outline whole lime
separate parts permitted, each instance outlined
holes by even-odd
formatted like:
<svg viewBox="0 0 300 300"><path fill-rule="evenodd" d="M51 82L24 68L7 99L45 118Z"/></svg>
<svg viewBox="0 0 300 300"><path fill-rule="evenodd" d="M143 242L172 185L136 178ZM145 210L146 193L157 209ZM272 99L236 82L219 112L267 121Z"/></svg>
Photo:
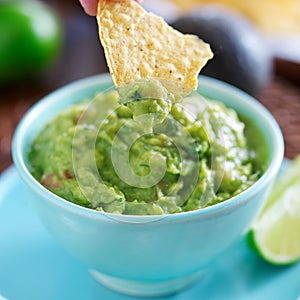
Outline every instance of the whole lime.
<svg viewBox="0 0 300 300"><path fill-rule="evenodd" d="M31 0L24 1L20 0L0 1L0 82L5 82L33 77L37 75L51 64L59 52L62 44L62 29L58 18L53 11L45 4L39 1Z"/></svg>
<svg viewBox="0 0 300 300"><path fill-rule="evenodd" d="M260 31L249 21L243 16L224 7L212 5L202 7L187 15L183 16L175 21L172 25L175 28L184 33L196 34L206 42L210 44L214 53L214 57L203 69L201 73L224 81L236 86L252 95L257 96L272 78L273 68L273 58L269 49Z"/></svg>

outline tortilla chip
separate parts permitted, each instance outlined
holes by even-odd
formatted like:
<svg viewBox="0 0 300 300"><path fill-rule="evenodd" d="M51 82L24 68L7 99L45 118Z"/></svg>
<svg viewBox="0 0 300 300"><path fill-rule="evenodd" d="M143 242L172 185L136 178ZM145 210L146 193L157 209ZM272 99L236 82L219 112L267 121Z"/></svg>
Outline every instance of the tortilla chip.
<svg viewBox="0 0 300 300"><path fill-rule="evenodd" d="M132 0L127 0L118 2L102 0L99 2L97 18L99 27L99 34L101 42L104 48L106 58L110 72L116 87L123 85L136 80L154 78L159 79L166 88L172 93L177 94L186 95L197 88L197 77L201 69L213 55L208 44L205 43L196 36L192 35L185 35L177 31L171 27L161 18L151 13L146 12L139 4Z"/></svg>

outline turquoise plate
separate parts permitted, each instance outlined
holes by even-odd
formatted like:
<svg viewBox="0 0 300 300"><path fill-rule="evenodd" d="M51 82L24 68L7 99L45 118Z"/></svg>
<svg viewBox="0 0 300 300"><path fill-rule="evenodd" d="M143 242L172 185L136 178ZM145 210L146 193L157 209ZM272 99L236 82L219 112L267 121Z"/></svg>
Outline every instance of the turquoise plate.
<svg viewBox="0 0 300 300"><path fill-rule="evenodd" d="M100 300L114 300L139 299L116 293L103 287L94 280L83 265L67 253L47 232L35 214L26 197L26 189L13 166L1 175L0 180L0 300L6 299L11 300ZM266 263L248 249L245 239L234 245L221 257L212 264L210 272L195 285L180 293L163 299L174 300L222 299L289 300L295 300L300 299L300 263L287 267L277 267Z"/></svg>

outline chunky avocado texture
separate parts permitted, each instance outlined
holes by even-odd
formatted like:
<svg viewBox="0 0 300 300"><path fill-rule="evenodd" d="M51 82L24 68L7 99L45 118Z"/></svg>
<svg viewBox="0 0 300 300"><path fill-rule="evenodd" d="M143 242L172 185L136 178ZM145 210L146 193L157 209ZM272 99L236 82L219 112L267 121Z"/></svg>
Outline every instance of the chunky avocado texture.
<svg viewBox="0 0 300 300"><path fill-rule="evenodd" d="M41 131L31 145L28 155L32 174L43 186L59 196L76 204L103 212L133 215L156 215L185 212L204 208L227 200L253 185L262 174L264 157L252 147L252 139L248 141L247 135L258 137L257 133L248 134L251 127L245 125L234 110L226 107L221 103L194 95L185 98L180 102L173 102L174 97L170 96L166 102L156 98L139 98L137 94L142 95L149 87L153 87L157 95L169 95L158 91L162 88L153 82L130 85L132 92L127 92L127 97L120 99L117 92L100 93L91 101L79 103L60 114Z"/></svg>

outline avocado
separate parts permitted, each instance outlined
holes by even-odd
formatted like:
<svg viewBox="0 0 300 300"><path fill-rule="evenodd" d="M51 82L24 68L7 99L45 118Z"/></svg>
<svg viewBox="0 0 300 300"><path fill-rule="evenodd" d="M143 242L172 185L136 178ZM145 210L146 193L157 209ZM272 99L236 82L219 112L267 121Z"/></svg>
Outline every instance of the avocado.
<svg viewBox="0 0 300 300"><path fill-rule="evenodd" d="M226 8L219 6L210 5L201 7L189 14L185 15L174 21L171 25L176 29L184 33L188 33L197 35L206 42L210 44L215 56L202 70L202 74L204 74L222 80L235 86L254 96L259 95L264 87L268 84L271 79L273 70L273 58L260 31L249 21L245 17Z"/></svg>

